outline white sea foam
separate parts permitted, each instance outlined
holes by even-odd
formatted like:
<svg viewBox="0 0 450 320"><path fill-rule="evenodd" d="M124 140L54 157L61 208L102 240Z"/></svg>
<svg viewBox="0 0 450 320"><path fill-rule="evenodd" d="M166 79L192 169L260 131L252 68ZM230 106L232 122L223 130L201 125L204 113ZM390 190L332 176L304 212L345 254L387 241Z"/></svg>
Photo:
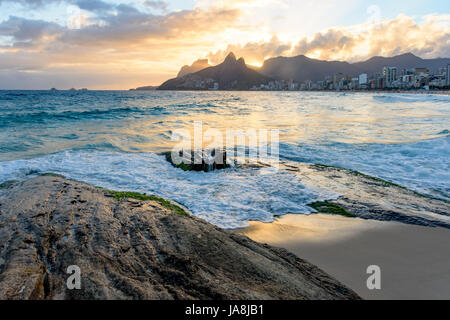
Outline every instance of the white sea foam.
<svg viewBox="0 0 450 320"><path fill-rule="evenodd" d="M268 168L227 169L207 173L203 172L185 172L172 166L161 156L151 153L125 153L77 151L68 151L33 159L0 162L0 181L25 178L34 174L46 172L58 173L73 179L85 181L94 185L110 189L143 192L169 198L187 207L195 215L222 228L236 228L248 226L248 221L272 222L275 215L291 213L310 213L311 209L306 204L316 201L335 198L338 194L306 188L296 176L289 172Z"/></svg>

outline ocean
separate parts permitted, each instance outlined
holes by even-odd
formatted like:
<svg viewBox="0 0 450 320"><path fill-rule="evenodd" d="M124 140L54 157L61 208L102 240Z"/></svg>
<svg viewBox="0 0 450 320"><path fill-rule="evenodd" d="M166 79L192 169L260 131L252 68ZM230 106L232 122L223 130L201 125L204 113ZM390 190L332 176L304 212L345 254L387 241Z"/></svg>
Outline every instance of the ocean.
<svg viewBox="0 0 450 320"><path fill-rule="evenodd" d="M170 165L160 153L171 150L174 144L171 138L174 131L181 129L192 130L195 121L202 121L203 127L221 130L232 129L278 129L280 138L279 151L281 160L333 165L360 171L441 199L450 200L450 96L427 94L294 92L219 92L59 91L0 91L0 182L23 179L46 172L52 172L110 189L135 191L167 197L184 205L196 215L220 227L229 228L245 227L252 220L271 222L275 215L290 213L306 214L312 211L306 204L319 200L330 199L339 196L324 190L307 188L292 173L272 168L232 168L211 172L185 172Z"/></svg>

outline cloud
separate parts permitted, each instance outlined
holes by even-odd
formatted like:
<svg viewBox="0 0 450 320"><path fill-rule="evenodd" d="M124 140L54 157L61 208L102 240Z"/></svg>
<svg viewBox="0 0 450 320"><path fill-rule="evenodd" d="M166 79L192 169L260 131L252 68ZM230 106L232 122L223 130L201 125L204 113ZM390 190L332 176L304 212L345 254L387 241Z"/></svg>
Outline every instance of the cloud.
<svg viewBox="0 0 450 320"><path fill-rule="evenodd" d="M303 54L322 59L335 59L351 61L360 60L375 56L391 56L411 52L424 58L450 57L450 15L435 15L425 16L419 24L410 17L404 15L400 15L394 19L377 22L373 22L351 28L342 28L316 34L310 39L304 38L295 44L292 55Z"/></svg>
<svg viewBox="0 0 450 320"><path fill-rule="evenodd" d="M318 33L310 40L304 38L297 43L294 48L292 54L295 55L303 54L307 55L316 53L319 50L318 58L327 59L334 58L338 58L342 52L351 52L361 39L359 35L352 35L340 30L330 30L324 33Z"/></svg>
<svg viewBox="0 0 450 320"><path fill-rule="evenodd" d="M168 4L164 1L158 0L154 1L150 0L145 0L143 4L153 9L158 10L165 12L166 12L168 8Z"/></svg>
<svg viewBox="0 0 450 320"><path fill-rule="evenodd" d="M344 60L352 62L366 59L375 56L391 56L411 52L424 58L450 57L450 15L430 15L423 17L420 22L415 22L413 18L401 14L394 19L381 21L371 21L361 25L333 28L293 42L280 42L277 37L273 37L269 41L249 42L245 44L229 45L224 49L208 55L209 59L215 63L219 62L232 50L237 56L244 56L247 60L261 62L266 58L280 55L293 56L302 54L314 58L326 60Z"/></svg>
<svg viewBox="0 0 450 320"><path fill-rule="evenodd" d="M66 1L67 0L0 0L0 5L3 3L14 3L33 8L41 7L47 5L51 3L58 3Z"/></svg>
<svg viewBox="0 0 450 320"><path fill-rule="evenodd" d="M283 8L284 0L253 0L225 1L209 0L188 10L168 11L165 1L151 0L128 1L94 0L65 0L66 4L80 8L78 14L69 16L64 7L55 6L46 14L47 7L29 11L36 14L25 15L27 10L19 10L0 23L0 71L3 76L10 72L15 74L15 79L35 79L28 85L43 88L54 86L49 84L50 74L56 74L61 84L74 80L74 84L66 87L76 87L79 79L87 82L89 73L95 81L105 81L103 86L100 82L96 87L104 87L112 82L97 74L104 72L110 75L122 75L114 87L136 78L132 86L157 84L176 75L182 65L190 64L199 58L209 58L212 63L219 63L230 51L245 58L248 63L262 62L268 57L304 54L316 58L331 60L362 60L374 55L391 55L410 51L425 58L450 57L450 15L428 15L419 20L403 15L391 20L376 19L359 25L329 28L306 37L301 27L289 25L294 18L302 22L307 20L290 17L288 28L278 25L279 20L272 20L269 14L282 17L283 10L295 11L290 7ZM54 4L63 0L23 0L14 2L32 7L43 6L50 2ZM52 21L54 13L62 8L62 16ZM316 25L310 27L308 19L304 29L318 29ZM76 78L79 70L83 70L83 78ZM70 26L77 25L73 19L79 19L79 29ZM275 28L281 28L281 32L274 33ZM270 11L263 3L271 4ZM66 82L61 80L66 73ZM268 17L260 14L265 11ZM301 14L308 14L305 9ZM8 0L0 0L1 4ZM18 17L23 13L25 17Z"/></svg>
<svg viewBox="0 0 450 320"><path fill-rule="evenodd" d="M92 79L103 79L104 83L97 86L105 88L104 84L112 82L95 74L105 72L116 75L126 74L130 76L121 75L120 79L136 79L136 86L141 85L156 84L176 75L181 65L197 58L200 52L206 53L211 46L217 35L233 24L240 15L239 9L219 8L199 8L159 14L152 13L128 4L105 5L104 1L86 1L80 0L75 3L84 11L88 11L89 17L83 16L88 22L80 24L81 28L76 29L53 22L29 19L14 16L0 23L0 72L4 75L10 72L14 79L29 77L37 88L49 88L47 75L58 69L58 78L65 76L61 70L65 70L69 83L71 77L75 83L78 70L83 69L84 74L92 73ZM148 82L143 81L144 74ZM127 86L122 81L121 86ZM120 85L118 80L115 85Z"/></svg>
<svg viewBox="0 0 450 320"><path fill-rule="evenodd" d="M135 46L141 43L148 42L153 40L170 39L188 39L188 37L195 37L200 38L202 34L220 31L238 17L239 12L235 10L207 10L197 9L180 11L161 16L142 12L129 5L121 4L115 8L114 14L109 14L101 16L102 24L92 24L79 30L68 30L59 37L57 41L69 45L95 46L114 45L121 46L122 44Z"/></svg>
<svg viewBox="0 0 450 320"><path fill-rule="evenodd" d="M291 49L291 44L281 42L275 35L267 42L262 41L258 42L250 42L243 45L238 44L236 45L228 45L226 49L215 52L208 55L208 59L213 63L217 63L222 62L227 55L231 52L240 57L244 57L248 63L256 62L260 62L269 57L279 56L284 54L288 54Z"/></svg>
<svg viewBox="0 0 450 320"><path fill-rule="evenodd" d="M431 15L425 16L422 23L417 23L410 17L403 15L399 15L398 18L376 25L364 34L366 40L369 44L369 48L368 55L386 55L388 56L406 52L411 52L422 57L428 58L445 57L450 57L450 15Z"/></svg>
<svg viewBox="0 0 450 320"><path fill-rule="evenodd" d="M46 37L49 37L53 35L56 35L64 29L64 28L57 24L41 20L34 20L28 19L12 16L10 16L9 19L1 23L0 24L0 35L10 37L14 39L14 46L19 46L30 45Z"/></svg>
<svg viewBox="0 0 450 320"><path fill-rule="evenodd" d="M109 3L99 0L78 0L74 2L74 5L78 6L80 9L95 12L104 12L113 9L115 6Z"/></svg>

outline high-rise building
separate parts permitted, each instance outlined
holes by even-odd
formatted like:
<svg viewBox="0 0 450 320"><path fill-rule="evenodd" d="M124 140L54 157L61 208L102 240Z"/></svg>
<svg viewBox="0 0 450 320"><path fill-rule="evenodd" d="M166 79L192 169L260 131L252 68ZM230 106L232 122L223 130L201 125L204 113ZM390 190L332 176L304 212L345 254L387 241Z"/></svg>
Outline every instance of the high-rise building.
<svg viewBox="0 0 450 320"><path fill-rule="evenodd" d="M333 83L335 87L338 86L339 82L345 77L344 74L340 73L336 73L338 74L335 74L333 79Z"/></svg>
<svg viewBox="0 0 450 320"><path fill-rule="evenodd" d="M359 86L363 86L367 85L368 79L368 75L365 73L363 73L359 75Z"/></svg>
<svg viewBox="0 0 450 320"><path fill-rule="evenodd" d="M446 78L446 85L450 85L450 64L447 65Z"/></svg>
<svg viewBox="0 0 450 320"><path fill-rule="evenodd" d="M397 80L397 68L395 67L384 67L383 70L383 76L385 80L385 86L390 87L391 87L393 82L396 80Z"/></svg>

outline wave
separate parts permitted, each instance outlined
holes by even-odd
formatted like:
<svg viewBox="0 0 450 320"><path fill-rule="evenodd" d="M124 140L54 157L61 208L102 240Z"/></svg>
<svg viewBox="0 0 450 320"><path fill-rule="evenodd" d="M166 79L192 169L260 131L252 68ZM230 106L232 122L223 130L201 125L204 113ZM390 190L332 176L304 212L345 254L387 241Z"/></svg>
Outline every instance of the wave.
<svg viewBox="0 0 450 320"><path fill-rule="evenodd" d="M88 119L93 120L97 119L106 120L118 120L128 118L138 119L144 117L156 115L169 115L174 113L186 115L193 112L209 114L219 113L213 110L216 106L208 104L200 105L189 104L187 105L177 105L146 107L123 107L107 109L99 109L97 108L89 110L71 111L62 111L58 112L52 111L22 112L3 112L0 116L0 127L7 127L15 124L38 123L56 121L82 121Z"/></svg>
<svg viewBox="0 0 450 320"><path fill-rule="evenodd" d="M294 174L272 168L227 169L213 172L187 172L173 167L161 156L151 153L126 153L78 150L71 150L33 159L0 162L0 182L8 180L23 179L40 173L51 172L61 174L69 178L90 183L107 189L143 192L169 198L185 206L197 216L222 228L236 228L245 227L252 221L273 222L274 216L290 213L308 214L313 210L306 205L312 202L336 198L338 194L306 188Z"/></svg>
<svg viewBox="0 0 450 320"><path fill-rule="evenodd" d="M400 102L405 103L431 102L443 102L447 103L450 102L450 96L444 95L420 94L373 94L373 100L384 103L396 103Z"/></svg>
<svg viewBox="0 0 450 320"><path fill-rule="evenodd" d="M122 117L127 117L133 114L149 114L161 112L162 108L150 108L146 109L135 107L122 107L120 108L108 109L104 110L100 109L96 109L80 111L73 111L53 112L43 111L27 113L7 113L0 116L1 126L7 126L11 123L21 123L40 122L48 120L83 120L87 118L94 119L100 118L105 119L109 118L114 119L118 119Z"/></svg>

